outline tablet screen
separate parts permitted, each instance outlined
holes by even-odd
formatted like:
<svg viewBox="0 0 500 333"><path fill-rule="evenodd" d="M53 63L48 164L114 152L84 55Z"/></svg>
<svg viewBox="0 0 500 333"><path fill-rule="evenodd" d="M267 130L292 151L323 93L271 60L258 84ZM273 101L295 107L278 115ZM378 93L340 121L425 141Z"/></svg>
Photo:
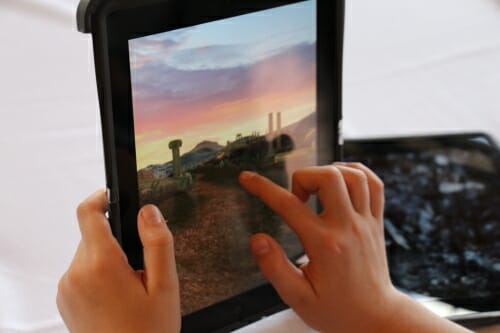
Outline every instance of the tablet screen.
<svg viewBox="0 0 500 333"><path fill-rule="evenodd" d="M298 168L317 164L316 63L316 1L309 0L253 13L130 40L129 45L137 168L140 204L155 203L164 214L175 237L176 256L180 281L183 314L191 313L261 285L264 281L248 248L249 237L256 232L266 232L277 239L291 258L303 252L299 241L283 222L258 200L244 192L238 184L237 177L242 170L253 170L288 188L293 171Z"/></svg>
<svg viewBox="0 0 500 333"><path fill-rule="evenodd" d="M385 220L386 240L391 276L396 286L410 292L431 296L460 307L478 311L498 310L500 306L500 197L498 190L500 183L500 153L488 137L481 135L459 135L437 138L425 138L364 141L360 143L346 144L345 156L347 160L361 161L374 170L384 181L386 188L386 201Z"/></svg>

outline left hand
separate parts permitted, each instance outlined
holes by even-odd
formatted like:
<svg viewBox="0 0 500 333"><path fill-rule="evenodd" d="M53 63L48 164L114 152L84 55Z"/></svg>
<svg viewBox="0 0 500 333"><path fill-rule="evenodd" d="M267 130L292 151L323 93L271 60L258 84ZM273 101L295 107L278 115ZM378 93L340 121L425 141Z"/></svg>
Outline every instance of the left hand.
<svg viewBox="0 0 500 333"><path fill-rule="evenodd" d="M134 271L117 241L112 234L108 221L105 216L107 208L107 199L104 191L98 191L81 204L78 209L78 217L82 238L70 267L61 279L58 286L57 303L60 312L70 332L139 332L143 333L156 332L171 333L180 331L181 319L180 311L179 288L174 255L173 238L159 210L153 206L147 206L141 209L138 218L139 233L144 249L145 271Z"/></svg>

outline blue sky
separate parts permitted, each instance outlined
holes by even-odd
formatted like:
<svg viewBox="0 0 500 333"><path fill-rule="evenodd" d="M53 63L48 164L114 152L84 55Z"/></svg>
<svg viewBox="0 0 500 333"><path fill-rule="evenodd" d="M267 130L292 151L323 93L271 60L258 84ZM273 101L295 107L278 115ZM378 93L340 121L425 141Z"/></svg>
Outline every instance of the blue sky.
<svg viewBox="0 0 500 333"><path fill-rule="evenodd" d="M273 55L288 47L303 43L314 43L316 39L316 28L315 24L316 6L316 0L307 1L263 11L177 30L135 39L130 41L131 57L134 67L134 60L143 57L180 69L201 69L226 68L251 63ZM201 52L204 57L199 57Z"/></svg>

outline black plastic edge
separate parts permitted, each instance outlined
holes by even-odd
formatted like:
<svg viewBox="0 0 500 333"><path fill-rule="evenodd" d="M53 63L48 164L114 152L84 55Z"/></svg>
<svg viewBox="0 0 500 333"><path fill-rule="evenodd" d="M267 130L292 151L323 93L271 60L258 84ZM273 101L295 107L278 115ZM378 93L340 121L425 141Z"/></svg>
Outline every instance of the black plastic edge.
<svg viewBox="0 0 500 333"><path fill-rule="evenodd" d="M93 21L97 19L98 20L112 13L113 11L130 8L161 2L161 0L142 0L140 3L134 0L123 0L119 1L113 0L80 0L77 10L76 16L77 26L77 30L82 33L93 33L94 31Z"/></svg>
<svg viewBox="0 0 500 333"><path fill-rule="evenodd" d="M77 28L78 31L84 33L90 33L91 31L91 27L90 22L88 18L90 17L89 8L91 0L81 0L79 3L76 14Z"/></svg>
<svg viewBox="0 0 500 333"><path fill-rule="evenodd" d="M271 285L267 284L256 288L238 295L232 298L221 302L225 304L221 307L221 303L217 303L197 312L183 316L181 333L196 333L200 332L221 333L228 333L270 315L288 308Z"/></svg>
<svg viewBox="0 0 500 333"><path fill-rule="evenodd" d="M335 66L336 72L334 74L339 85L338 90L338 98L336 107L338 119L336 119L338 127L335 133L335 139L337 144L334 143L333 147L337 147L336 151L334 151L334 161L341 161L343 158L343 148L344 144L343 129L343 75L344 49L345 27L345 0L336 0L336 35L335 39L337 43L336 44L335 54L337 58Z"/></svg>

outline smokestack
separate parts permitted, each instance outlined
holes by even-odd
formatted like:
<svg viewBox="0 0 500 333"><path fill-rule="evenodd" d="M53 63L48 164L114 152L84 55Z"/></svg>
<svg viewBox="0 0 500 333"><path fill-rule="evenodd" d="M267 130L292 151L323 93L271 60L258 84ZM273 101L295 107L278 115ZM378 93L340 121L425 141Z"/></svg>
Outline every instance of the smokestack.
<svg viewBox="0 0 500 333"><path fill-rule="evenodd" d="M281 134L282 124L281 112L278 112L277 115L277 133L278 135Z"/></svg>
<svg viewBox="0 0 500 333"><path fill-rule="evenodd" d="M273 117L273 113L269 113L268 117L269 121L268 119L269 129L269 135L272 135L274 131Z"/></svg>

